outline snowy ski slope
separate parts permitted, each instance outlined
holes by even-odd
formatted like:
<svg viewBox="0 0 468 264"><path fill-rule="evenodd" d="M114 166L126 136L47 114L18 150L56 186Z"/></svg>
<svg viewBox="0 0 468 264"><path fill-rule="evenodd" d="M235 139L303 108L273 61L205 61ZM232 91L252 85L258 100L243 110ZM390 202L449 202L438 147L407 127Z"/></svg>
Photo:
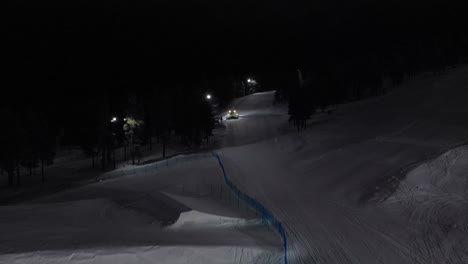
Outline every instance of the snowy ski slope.
<svg viewBox="0 0 468 264"><path fill-rule="evenodd" d="M262 131L254 125L264 126L259 120L270 120L269 127L278 127L275 132L269 131L262 142L223 149L221 155L231 179L262 203L281 219L288 232L290 244L290 263L466 263L468 259L466 228L452 228L466 222L466 194L450 197L439 195L421 208L419 204L414 204L409 208L398 203L388 204L409 179L403 176L418 164L425 162L456 146L463 145L468 137L468 69L462 68L440 77L422 76L405 84L387 95L338 107L331 116L316 116L305 133L290 132L282 136L286 113L277 119L278 112L272 111L270 106L263 104L266 96L272 99L273 93L255 95L240 102L238 113L243 116L242 103L247 103L245 118L228 124L227 143L244 142L247 131ZM466 175L446 178L448 190L460 185L453 180L463 181L466 191ZM432 176L428 173L419 173L420 181L424 183ZM442 218L459 224L443 225L437 219ZM440 212L450 211L451 220L445 219ZM404 212L424 210L414 217ZM431 190L426 196L432 197L435 191ZM258 112L249 106L261 107Z"/></svg>
<svg viewBox="0 0 468 264"><path fill-rule="evenodd" d="M255 94L235 100L231 106L240 114L239 120L224 120L226 128L216 132L223 137L222 148L216 150L222 160L230 180L244 192L258 201L280 220L288 237L288 261L294 263L468 263L467 171L468 155L465 145L468 138L468 68L460 68L442 76L422 76L408 82L384 96L338 106L331 115L318 114L308 123L308 130L298 133L288 125L287 108L283 105L272 105L274 92ZM192 186L192 191L200 187L223 184L220 168L210 153L175 158L165 162L121 169L103 177L104 181L47 197L26 204L0 207L0 263L281 263L281 240L242 212L218 205L211 199L200 199L175 192L181 185ZM168 227L154 219L165 219L176 222ZM172 202L160 202L165 192Z"/></svg>

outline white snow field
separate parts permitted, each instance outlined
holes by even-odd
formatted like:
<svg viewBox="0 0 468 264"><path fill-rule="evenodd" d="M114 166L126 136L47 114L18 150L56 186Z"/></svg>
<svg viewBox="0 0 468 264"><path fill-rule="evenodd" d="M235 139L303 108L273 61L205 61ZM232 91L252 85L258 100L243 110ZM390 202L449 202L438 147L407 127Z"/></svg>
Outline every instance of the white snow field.
<svg viewBox="0 0 468 264"><path fill-rule="evenodd" d="M283 224L288 240L288 263L468 263L468 215L467 190L468 149L464 146L468 139L468 68L459 68L441 76L420 76L382 96L336 107L331 115L317 113L309 123L307 131L297 132L288 124L287 108L283 105L273 105L274 92L254 94L234 101L232 105L240 115L240 119L223 121L226 127L215 132L222 137L222 148L216 150L224 165L227 176L238 188L261 203ZM27 204L0 207L0 263L114 263L282 263L282 243L277 235L268 230L225 189L219 165L209 152L137 167L127 167L102 176L103 181L43 198Z"/></svg>
<svg viewBox="0 0 468 264"><path fill-rule="evenodd" d="M237 203L222 182L221 172L211 154L181 156L165 161L132 168L128 167L103 175L100 182L38 199L28 203L0 207L0 263L141 263L281 263L281 242L275 234L259 221L251 210L246 209L244 204Z"/></svg>

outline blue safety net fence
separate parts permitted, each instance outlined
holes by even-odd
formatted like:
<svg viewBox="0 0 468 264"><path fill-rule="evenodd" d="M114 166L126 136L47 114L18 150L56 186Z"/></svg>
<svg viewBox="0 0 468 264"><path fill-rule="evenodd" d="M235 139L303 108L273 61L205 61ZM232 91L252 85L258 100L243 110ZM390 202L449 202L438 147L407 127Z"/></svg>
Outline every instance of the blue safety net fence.
<svg viewBox="0 0 468 264"><path fill-rule="evenodd" d="M222 171L224 180L226 184L229 188L240 200L244 202L254 210L261 218L263 222L269 225L278 232L281 237L283 241L284 257L284 263L286 264L288 263L287 252L288 245L287 242L287 238L283 227L280 221L260 203L248 195L244 193L236 186L233 183L227 176L224 165L221 159L217 153L213 152L212 154L217 160Z"/></svg>

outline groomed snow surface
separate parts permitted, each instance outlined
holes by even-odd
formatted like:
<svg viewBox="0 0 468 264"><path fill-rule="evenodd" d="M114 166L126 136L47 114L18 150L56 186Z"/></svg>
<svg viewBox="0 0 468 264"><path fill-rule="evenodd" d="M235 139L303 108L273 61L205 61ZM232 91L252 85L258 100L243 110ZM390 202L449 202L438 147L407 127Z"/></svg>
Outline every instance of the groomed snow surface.
<svg viewBox="0 0 468 264"><path fill-rule="evenodd" d="M383 96L336 107L331 115L316 114L303 132L296 132L288 123L287 109L284 105L272 105L274 92L254 94L234 101L232 105L240 115L239 120L223 120L225 127L215 132L222 138L222 148L216 150L223 162L228 176L238 188L264 205L283 223L288 239L288 261L294 263L468 263L468 150L466 146L468 137L468 68L460 68L439 77L421 76ZM259 222L254 212L237 200L224 184L219 166L211 153L200 153L142 166L130 166L102 176L102 181L19 205L0 207L0 263L282 263L282 242L277 234Z"/></svg>
<svg viewBox="0 0 468 264"><path fill-rule="evenodd" d="M0 207L0 263L215 263L278 263L281 257L281 243L275 234L258 220L254 212L237 201L223 184L217 162L209 155L202 155L181 156L167 161L131 168L126 168L103 175L100 182L46 197L24 204Z"/></svg>
<svg viewBox="0 0 468 264"><path fill-rule="evenodd" d="M318 114L309 122L307 131L298 133L287 129L286 119L272 111L271 117L275 116L276 135L269 134L267 140L248 145L226 148L219 151L229 175L238 186L270 209L282 222L286 229L289 241L289 263L468 263L468 234L466 228L467 196L461 191L466 189L468 175L462 165L468 163L467 156L457 156L458 163L451 163L449 171L443 167L432 171L432 175L423 171L414 180L412 175L423 166L446 155L453 162L456 155L448 155L452 149L466 144L468 136L468 95L468 69L460 68L440 77L422 76L410 81L386 95L337 107L331 115ZM226 129L241 133L253 127L255 121L264 120L264 114L271 106L265 105L259 113L251 112L243 119L228 124ZM445 179L437 182L439 187L426 189L424 197L416 201L408 194L400 194L404 190L418 196L416 189L422 189L431 178ZM407 185L419 186L412 190ZM239 140L233 136L230 141ZM435 162L439 166L445 163Z"/></svg>

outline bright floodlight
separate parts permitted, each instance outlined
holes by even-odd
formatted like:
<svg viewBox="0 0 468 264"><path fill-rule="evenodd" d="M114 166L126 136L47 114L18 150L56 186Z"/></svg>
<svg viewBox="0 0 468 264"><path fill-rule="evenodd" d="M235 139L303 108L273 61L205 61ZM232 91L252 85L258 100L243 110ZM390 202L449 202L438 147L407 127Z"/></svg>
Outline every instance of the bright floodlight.
<svg viewBox="0 0 468 264"><path fill-rule="evenodd" d="M250 79L247 79L247 82L250 83L252 82L252 79L248 78Z"/></svg>
<svg viewBox="0 0 468 264"><path fill-rule="evenodd" d="M115 118L114 116L111 120L111 122L116 122L117 120L116 116Z"/></svg>
<svg viewBox="0 0 468 264"><path fill-rule="evenodd" d="M206 99L210 100L211 99L211 95L209 94L207 94L206 97Z"/></svg>

